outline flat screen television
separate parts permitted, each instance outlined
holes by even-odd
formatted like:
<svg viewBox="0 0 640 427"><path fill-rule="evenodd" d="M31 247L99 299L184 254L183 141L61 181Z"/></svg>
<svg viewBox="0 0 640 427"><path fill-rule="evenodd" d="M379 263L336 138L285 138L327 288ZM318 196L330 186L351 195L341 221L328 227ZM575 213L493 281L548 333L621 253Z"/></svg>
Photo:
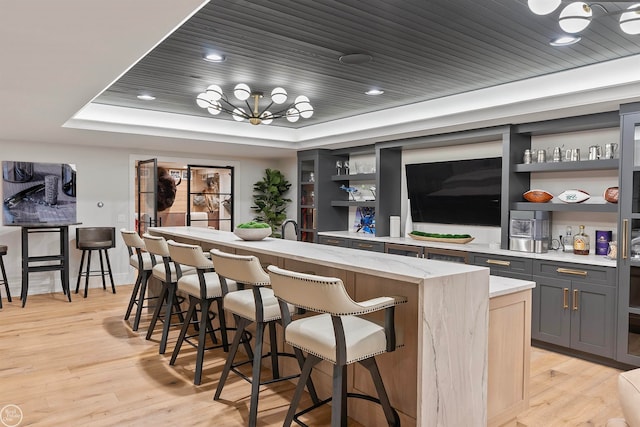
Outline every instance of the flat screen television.
<svg viewBox="0 0 640 427"><path fill-rule="evenodd" d="M491 158L412 164L405 164L408 196L410 201L412 220L416 222L493 226L500 226L501 216L501 190L502 158Z"/></svg>

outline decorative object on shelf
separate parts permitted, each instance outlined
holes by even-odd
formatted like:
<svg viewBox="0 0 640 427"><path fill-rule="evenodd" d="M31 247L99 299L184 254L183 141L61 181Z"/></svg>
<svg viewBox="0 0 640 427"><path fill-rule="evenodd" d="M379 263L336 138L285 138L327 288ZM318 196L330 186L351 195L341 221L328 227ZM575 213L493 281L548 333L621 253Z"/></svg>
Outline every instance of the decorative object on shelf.
<svg viewBox="0 0 640 427"><path fill-rule="evenodd" d="M408 199L407 202L407 209L405 223L405 228L404 233L405 237L410 235L410 234L413 230L413 223L412 219L411 206L410 199Z"/></svg>
<svg viewBox="0 0 640 427"><path fill-rule="evenodd" d="M608 245L608 248L606 256L607 258L616 260L617 256L617 242L615 241L610 241Z"/></svg>
<svg viewBox="0 0 640 427"><path fill-rule="evenodd" d="M568 161L580 161L580 150L579 148L576 148L572 149L567 149L566 152L565 159Z"/></svg>
<svg viewBox="0 0 640 427"><path fill-rule="evenodd" d="M569 189L571 190L566 190L561 193L557 196L558 199L566 203L580 203L585 201L590 198L590 194L582 190L574 189Z"/></svg>
<svg viewBox="0 0 640 427"><path fill-rule="evenodd" d="M461 244L465 244L471 242L475 238L467 234L450 234L428 233L417 231L413 231L407 235L416 240L420 240L437 242L441 242Z"/></svg>
<svg viewBox="0 0 640 427"><path fill-rule="evenodd" d="M347 192L351 198L352 201L356 201L356 196L355 198L356 193L359 193L359 191L356 187L350 186L341 185L340 188L342 190Z"/></svg>
<svg viewBox="0 0 640 427"><path fill-rule="evenodd" d="M607 202L614 203L618 203L619 193L619 187L615 186L616 187L611 187L607 188L604 192L604 198Z"/></svg>
<svg viewBox="0 0 640 427"><path fill-rule="evenodd" d="M590 240L589 236L585 232L585 226L580 224L579 229L579 233L574 236L573 245L573 253L577 255L589 255L590 247Z"/></svg>
<svg viewBox="0 0 640 427"><path fill-rule="evenodd" d="M537 189L533 189L523 193L523 198L529 202L538 203L544 203L548 202L553 199L553 195L545 190Z"/></svg>
<svg viewBox="0 0 640 427"><path fill-rule="evenodd" d="M267 223L273 230L280 230L282 223L287 217L286 211L291 199L283 197L289 190L291 185L279 170L267 168L263 179L255 183L253 187L253 199L254 205L250 208L258 214L254 218L255 221ZM275 232L273 237L280 237L279 232Z"/></svg>
<svg viewBox="0 0 640 427"><path fill-rule="evenodd" d="M272 230L270 226L263 222L256 222L252 221L247 223L239 224L234 230L234 234L243 240L251 241L262 240L272 234Z"/></svg>
<svg viewBox="0 0 640 427"><path fill-rule="evenodd" d="M618 147L618 143L609 143L605 144L605 151L604 158L607 159L611 159L615 158L615 153Z"/></svg>
<svg viewBox="0 0 640 427"><path fill-rule="evenodd" d="M562 151L561 147L555 147L553 151L553 157L552 161L555 162L561 162L562 160Z"/></svg>
<svg viewBox="0 0 640 427"><path fill-rule="evenodd" d="M375 234L375 208L371 207L358 207L356 210L356 214L354 227L356 232L360 232L372 234Z"/></svg>
<svg viewBox="0 0 640 427"><path fill-rule="evenodd" d="M537 162L540 163L545 163L546 161L546 150L542 149L539 149L537 152Z"/></svg>
<svg viewBox="0 0 640 427"><path fill-rule="evenodd" d="M348 161L343 161L343 162L342 166L344 170L344 174L347 175L350 173L349 170L350 166Z"/></svg>
<svg viewBox="0 0 640 427"><path fill-rule="evenodd" d="M607 255L609 246L609 243L612 239L612 231L608 230L596 230L595 235L595 246L596 244L595 253L597 255Z"/></svg>
<svg viewBox="0 0 640 427"><path fill-rule="evenodd" d="M566 227L566 232L564 236L560 236L560 240L563 246L563 251L566 252L573 252L573 236L572 229L571 225Z"/></svg>
<svg viewBox="0 0 640 427"><path fill-rule="evenodd" d="M371 186L369 189L369 190L372 194L373 196L373 200L375 200L377 198L376 193L376 186Z"/></svg>
<svg viewBox="0 0 640 427"><path fill-rule="evenodd" d="M285 118L290 122L295 122L302 118L310 118L314 111L307 97L302 95L295 98L294 102L277 108L274 112L267 110L275 104L280 105L285 103L287 99L287 93L285 89L277 87L271 91L271 102L265 107L261 108L259 104L265 93L258 91L252 91L245 83L238 83L232 92L239 101L244 101L248 111L231 103L218 85L211 85L203 92L197 95L196 102L199 107L206 109L211 115L218 115L221 111L229 114L237 121L248 120L252 125L269 124L275 119ZM246 100L252 97L252 103Z"/></svg>
<svg viewBox="0 0 640 427"><path fill-rule="evenodd" d="M601 3L589 3L578 1L574 1L565 6L560 13L558 19L558 23L561 29L567 33L572 34L576 34L581 32L586 29L594 18L608 17L611 16L619 20L620 29L625 33L631 35L635 35L640 34L640 22L639 18L640 8L640 3L633 4L627 8L625 12L616 10L609 12ZM529 9L535 14L540 15L547 15L555 11L562 4L561 0L528 0ZM556 46L568 45L580 41L581 37L577 36L572 37L564 36L568 40L555 39L549 42L551 45ZM594 17L593 9L595 6L599 13Z"/></svg>
<svg viewBox="0 0 640 427"><path fill-rule="evenodd" d="M597 160L601 158L601 147L597 145L593 145L589 147L589 151L588 158L590 160Z"/></svg>
<svg viewBox="0 0 640 427"><path fill-rule="evenodd" d="M343 163L340 161L336 161L336 165L337 175L341 175L342 173Z"/></svg>
<svg viewBox="0 0 640 427"><path fill-rule="evenodd" d="M531 164L532 162L532 151L529 149L525 149L523 157L523 163L526 164Z"/></svg>
<svg viewBox="0 0 640 427"><path fill-rule="evenodd" d="M400 236L400 216L390 216L389 220L390 222L390 229L389 236L393 238L399 238Z"/></svg>

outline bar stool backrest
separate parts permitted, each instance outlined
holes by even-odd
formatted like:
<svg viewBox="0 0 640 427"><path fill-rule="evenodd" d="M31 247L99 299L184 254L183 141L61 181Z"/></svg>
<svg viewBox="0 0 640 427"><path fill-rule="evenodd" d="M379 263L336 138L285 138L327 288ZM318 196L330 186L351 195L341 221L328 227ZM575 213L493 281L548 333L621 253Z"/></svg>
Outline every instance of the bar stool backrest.
<svg viewBox="0 0 640 427"><path fill-rule="evenodd" d="M276 297L290 304L309 310L321 313L327 313L335 315L356 315L370 312L367 306L359 304L351 299L346 290L342 280L338 278L313 275L284 270L271 265L267 267L271 278L272 288ZM387 299L392 302L392 298Z"/></svg>
<svg viewBox="0 0 640 427"><path fill-rule="evenodd" d="M152 254L165 258L169 258L170 256L168 245L164 237L159 236L155 236L145 233L143 236L144 243L147 251Z"/></svg>
<svg viewBox="0 0 640 427"><path fill-rule="evenodd" d="M115 247L115 227L78 227L76 230L76 247L79 249L107 249Z"/></svg>
<svg viewBox="0 0 640 427"><path fill-rule="evenodd" d="M173 261L183 265L193 266L199 269L209 269L213 268L213 264L211 260L207 259L204 254L201 247L198 245L187 244L176 242L170 239L167 243L170 255Z"/></svg>
<svg viewBox="0 0 640 427"><path fill-rule="evenodd" d="M254 286L270 286L270 281L269 276L262 267L258 258L252 255L238 255L226 253L213 248L210 252L214 267L217 273L224 278L234 280L239 283L248 284Z"/></svg>
<svg viewBox="0 0 640 427"><path fill-rule="evenodd" d="M123 240L125 244L130 250L137 249L146 250L145 244L142 238L135 231L131 230L127 230L123 228L120 231ZM131 251L129 255L132 255Z"/></svg>

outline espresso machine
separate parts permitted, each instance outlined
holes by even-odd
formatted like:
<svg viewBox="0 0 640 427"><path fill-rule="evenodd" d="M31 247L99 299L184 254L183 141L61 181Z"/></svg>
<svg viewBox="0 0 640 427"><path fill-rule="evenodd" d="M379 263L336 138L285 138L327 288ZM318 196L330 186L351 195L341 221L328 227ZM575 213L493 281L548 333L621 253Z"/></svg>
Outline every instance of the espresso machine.
<svg viewBox="0 0 640 427"><path fill-rule="evenodd" d="M549 212L545 211L520 211L512 210L510 213L509 238L509 249L515 251L535 253L544 253L548 251L550 239L550 225Z"/></svg>

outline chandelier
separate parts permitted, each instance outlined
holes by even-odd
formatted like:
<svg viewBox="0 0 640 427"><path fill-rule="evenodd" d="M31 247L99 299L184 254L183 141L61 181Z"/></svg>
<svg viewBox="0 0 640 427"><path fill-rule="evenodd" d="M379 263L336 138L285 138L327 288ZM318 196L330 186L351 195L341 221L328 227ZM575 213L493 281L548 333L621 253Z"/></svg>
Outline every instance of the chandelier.
<svg viewBox="0 0 640 427"><path fill-rule="evenodd" d="M295 122L302 118L310 118L314 111L307 97L301 95L295 98L294 103L286 104L287 98L287 91L279 86L272 90L269 104L261 108L260 101L264 96L263 92L253 91L245 83L240 83L235 86L233 93L236 99L245 103L246 107L239 107L231 103L218 85L211 85L196 97L196 102L199 107L206 109L211 115L218 115L221 111L229 114L237 121L241 122L247 120L253 125L263 124L268 125L275 119L285 118L290 122ZM268 109L277 104L273 112Z"/></svg>
<svg viewBox="0 0 640 427"><path fill-rule="evenodd" d="M603 12L603 16L620 15L619 20L620 29L626 34L635 35L640 34L640 3L636 3L628 7L626 10L618 12L608 12L606 8L600 3L588 3L577 1L568 4L563 8L559 15L558 22L561 29L567 33L574 34L578 33L586 29L594 17L593 14L593 7L596 7ZM547 15L555 11L561 4L563 0L528 0L529 9L535 14L540 15Z"/></svg>

